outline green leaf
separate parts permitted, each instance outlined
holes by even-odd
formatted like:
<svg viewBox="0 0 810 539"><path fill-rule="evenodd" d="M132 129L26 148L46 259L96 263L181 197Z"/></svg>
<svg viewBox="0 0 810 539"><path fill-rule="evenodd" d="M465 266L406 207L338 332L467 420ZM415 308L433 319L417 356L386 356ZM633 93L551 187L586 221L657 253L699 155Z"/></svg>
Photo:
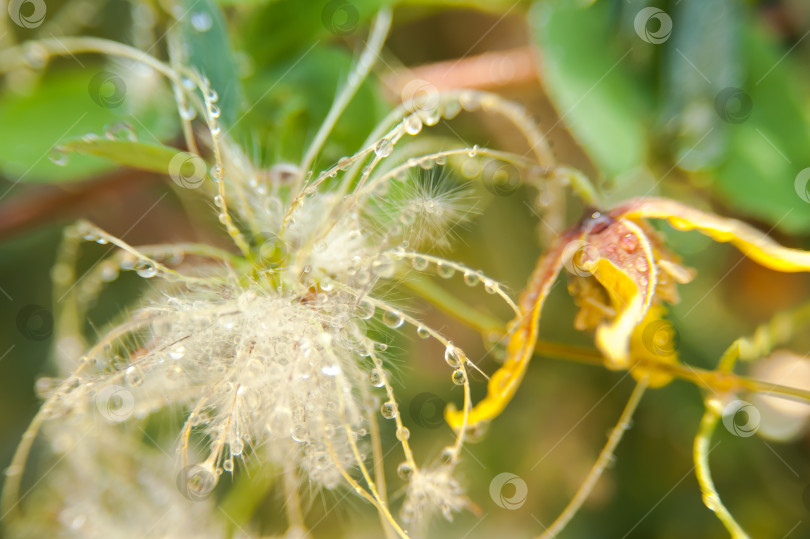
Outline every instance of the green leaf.
<svg viewBox="0 0 810 539"><path fill-rule="evenodd" d="M744 122L729 126L730 142L725 161L718 167L712 188L719 197L748 214L764 220L787 232L810 232L810 207L796 191L795 182L797 175L810 164L808 153L810 137L807 127L810 122L810 110L806 98L810 91L810 86L800 78L795 58L785 57L784 47L778 45L760 28L749 22L744 38L744 49L748 64L748 80L743 90L749 94L752 105L750 116Z"/></svg>
<svg viewBox="0 0 810 539"><path fill-rule="evenodd" d="M561 122L567 126L600 171L610 179L643 165L646 157L647 147L644 117L649 109L650 98L629 73L629 55L632 48L615 39L616 33L608 2L599 2L588 8L577 7L574 2L542 1L534 4L529 14L533 41L539 48L539 70L547 91L559 114Z"/></svg>
<svg viewBox="0 0 810 539"><path fill-rule="evenodd" d="M188 64L208 78L211 86L219 95L217 103L221 110L220 121L226 126L231 126L237 120L242 98L242 91L237 70L237 65L232 52L227 25L219 8L213 0L186 0L185 5L189 13L181 19L180 28L183 43L188 55Z"/></svg>
<svg viewBox="0 0 810 539"><path fill-rule="evenodd" d="M368 23L372 16L382 7L393 2L384 0L309 0L305 10L299 0L282 0L269 3L252 17L244 27L244 48L250 52L256 65L267 66L298 57L312 46L321 42L336 41L367 32Z"/></svg>
<svg viewBox="0 0 810 539"><path fill-rule="evenodd" d="M170 167L170 163L175 156L182 152L176 149L165 146L153 145L131 140L115 140L97 138L93 139L79 139L66 141L59 147L65 151L100 157L124 166L164 174L168 174Z"/></svg>
<svg viewBox="0 0 810 539"><path fill-rule="evenodd" d="M269 153L266 157L269 163L284 161L298 162L320 123L324 120L340 85L344 84L356 58L336 47L315 47L301 59L294 59L266 70L246 82L246 92L255 108L241 121L239 131L248 134L246 147L257 140L266 141ZM324 148L322 163L331 162L357 151L385 112L381 99L368 81L360 89L339 120Z"/></svg>
<svg viewBox="0 0 810 539"><path fill-rule="evenodd" d="M718 111L716 101L733 101L734 88L741 88L744 80L744 63L741 52L742 44L741 35L743 7L734 0L705 0L701 2L687 2L677 6L673 13L674 23L671 37L662 48L664 82L661 86L661 117L663 153L671 155L673 160L684 170L704 170L717 165L728 151L729 129L735 125L728 120L736 113L730 108L724 118Z"/></svg>
<svg viewBox="0 0 810 539"><path fill-rule="evenodd" d="M63 140L80 137L89 133L101 135L109 125L124 122L135 126L141 138L153 138L158 141L173 138L178 131L179 124L174 103L167 89L153 72L117 71L85 61L84 67L46 73L38 83L24 90L6 89L0 97L0 172L12 181L38 182L65 182L83 179L111 170L114 166L107 161L96 157L79 155L69 159L63 167L49 161L49 155Z"/></svg>

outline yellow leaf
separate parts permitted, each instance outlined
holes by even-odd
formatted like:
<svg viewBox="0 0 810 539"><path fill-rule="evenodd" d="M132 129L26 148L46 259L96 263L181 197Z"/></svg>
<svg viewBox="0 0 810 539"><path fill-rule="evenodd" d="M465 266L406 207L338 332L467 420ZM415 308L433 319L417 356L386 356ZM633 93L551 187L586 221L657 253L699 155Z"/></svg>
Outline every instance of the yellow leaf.
<svg viewBox="0 0 810 539"><path fill-rule="evenodd" d="M546 298L561 269L564 250L571 238L570 234L559 238L539 260L527 286L520 298L519 307L523 314L512 322L512 333L507 349L507 360L492 376L488 383L486 397L477 403L465 418L465 413L456 409L451 405L445 411L446 422L456 430L490 420L498 416L512 399L524 376L533 353L537 339L540 314Z"/></svg>
<svg viewBox="0 0 810 539"><path fill-rule="evenodd" d="M693 208L672 200L660 198L639 198L630 200L611 211L611 215L629 218L643 218L666 219L674 227L680 230L698 230L719 242L728 242L733 244L747 257L768 268L784 272L810 271L810 252L783 247L762 232L736 219L725 218Z"/></svg>
<svg viewBox="0 0 810 539"><path fill-rule="evenodd" d="M663 364L674 364L678 362L677 349L678 339L677 333L671 323L662 317L667 311L661 304L654 304L648 311L643 321L634 330L630 341L631 373L634 378L641 380L646 376L650 387L660 387L669 383L672 379L672 375L656 366Z"/></svg>

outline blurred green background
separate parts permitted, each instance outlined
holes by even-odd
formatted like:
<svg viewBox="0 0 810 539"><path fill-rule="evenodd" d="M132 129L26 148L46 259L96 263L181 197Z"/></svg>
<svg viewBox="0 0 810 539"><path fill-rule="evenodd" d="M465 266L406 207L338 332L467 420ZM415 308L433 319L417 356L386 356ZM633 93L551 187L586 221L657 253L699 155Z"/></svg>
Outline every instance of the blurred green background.
<svg viewBox="0 0 810 539"><path fill-rule="evenodd" d="M559 162L585 171L614 203L633 195L663 195L750 222L788 246L810 248L810 124L810 5L800 0L741 2L730 0L538 2L413 0L393 3L394 24L381 61L339 123L319 163L324 166L357 149L374 126L401 99L402 80L422 79L440 89L470 85L498 92L527 106L547 134ZM142 141L179 145L179 124L169 88L149 72L91 55L41 60L32 49L29 68L4 72L0 97L0 424L0 468L7 466L21 435L39 405L33 391L35 378L49 374L51 289L49 277L63 226L81 216L134 244L192 239L227 246L209 203L174 187L165 177L118 168L96 157L71 156L64 167L53 163L55 145L68 138L104 132L125 121ZM216 4L199 1L181 19L193 36L197 9L212 16L213 31L200 38L194 59L221 92L224 115L248 155L262 165L299 160L361 48L378 1L314 2L241 0ZM468 446L461 469L465 485L482 514L459 513L453 523L436 522L431 537L526 537L539 534L567 503L593 463L634 384L624 373L538 356L515 399L480 442ZM648 393L611 466L563 537L724 537L727 533L702 503L691 460L692 441L703 409L699 389L677 381ZM671 310L683 362L710 369L734 338L748 334L774 314L810 299L810 278L770 272L697 234L662 229L671 247L699 272L696 281L680 288L682 301ZM716 484L727 505L753 537L810 537L810 438L804 434L790 443L735 437L720 427L711 456ZM520 291L541 251L537 219L527 204L535 194L521 188L508 196L485 198L480 216L459 230L459 248L448 254ZM0 13L0 47L37 37L92 35L120 40L161 56L166 51L161 32L166 16L156 3L53 1L40 25L28 29ZM412 410L405 419L421 459L434 456L453 436L437 418L433 408L461 397L435 359L443 354L439 345L404 336L397 339L400 400ZM466 113L433 129L427 135L521 152L528 148L509 125L479 113ZM376 518L366 505L331 494L313 499L311 515L329 514L313 531L314 536L373 535ZM575 309L562 280L545 308L541 326L547 340L591 346L591 337L572 330ZM433 327L441 328L490 372L497 367L479 336L426 305L416 304ZM90 320L99 327L130 304L138 286L135 279L123 279L103 295ZM490 495L490 481L503 471L517 475L529 492L516 509L501 508ZM475 307L506 320L509 314L482 291L452 280L445 284ZM83 263L87 268L110 249L88 245ZM810 340L800 334L789 347L802 357L810 350ZM574 223L582 208L568 200L567 223ZM260 518L271 530L274 512ZM485 390L479 380L476 400Z"/></svg>

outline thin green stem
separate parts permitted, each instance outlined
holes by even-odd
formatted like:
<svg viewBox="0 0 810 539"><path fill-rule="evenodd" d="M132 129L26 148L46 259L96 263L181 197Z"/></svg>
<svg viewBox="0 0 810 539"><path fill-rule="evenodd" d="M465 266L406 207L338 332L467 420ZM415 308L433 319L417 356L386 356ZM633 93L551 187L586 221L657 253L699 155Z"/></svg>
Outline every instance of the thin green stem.
<svg viewBox="0 0 810 539"><path fill-rule="evenodd" d="M709 461L710 445L711 439L722 412L721 403L709 398L706 402L706 409L701 421L699 431L695 438L693 448L693 456L696 474L702 494L703 501L707 508L714 512L730 534L733 539L744 539L749 537L744 531L721 501L720 497L712 480Z"/></svg>
<svg viewBox="0 0 810 539"><path fill-rule="evenodd" d="M379 55L391 25L391 10L386 8L379 11L374 20L368 43L360 57L356 67L349 78L346 86L338 95L332 105L326 118L320 127L313 141L310 145L300 165L300 175L297 181L295 193L299 193L301 185L316 157L318 155L337 121L367 76Z"/></svg>
<svg viewBox="0 0 810 539"><path fill-rule="evenodd" d="M494 333L498 333L503 331L505 324L497 319L470 307L467 303L452 294L429 278L421 276L416 276L403 281L404 285L421 297L458 320L474 328L486 337Z"/></svg>
<svg viewBox="0 0 810 539"><path fill-rule="evenodd" d="M613 457L616 447L621 440L625 431L629 428L632 417L647 387L647 377L638 382L627 403L616 425L610 435L607 442L585 480L580 486L575 495L563 511L546 531L541 535L539 539L548 539L556 537L565 527L575 515L584 503Z"/></svg>

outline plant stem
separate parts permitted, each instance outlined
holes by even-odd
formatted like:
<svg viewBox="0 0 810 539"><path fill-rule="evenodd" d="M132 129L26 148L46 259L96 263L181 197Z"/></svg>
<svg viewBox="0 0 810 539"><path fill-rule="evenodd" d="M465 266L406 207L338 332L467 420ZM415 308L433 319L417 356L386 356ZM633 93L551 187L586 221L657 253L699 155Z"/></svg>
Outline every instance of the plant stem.
<svg viewBox="0 0 810 539"><path fill-rule="evenodd" d="M565 527L576 514L592 491L596 483L608 465L613 456L614 452L624 433L629 427L632 416L638 405L647 387L647 377L638 382L607 442L585 480L581 485L572 499L563 511L546 531L541 535L539 539L548 539L556 537Z"/></svg>

